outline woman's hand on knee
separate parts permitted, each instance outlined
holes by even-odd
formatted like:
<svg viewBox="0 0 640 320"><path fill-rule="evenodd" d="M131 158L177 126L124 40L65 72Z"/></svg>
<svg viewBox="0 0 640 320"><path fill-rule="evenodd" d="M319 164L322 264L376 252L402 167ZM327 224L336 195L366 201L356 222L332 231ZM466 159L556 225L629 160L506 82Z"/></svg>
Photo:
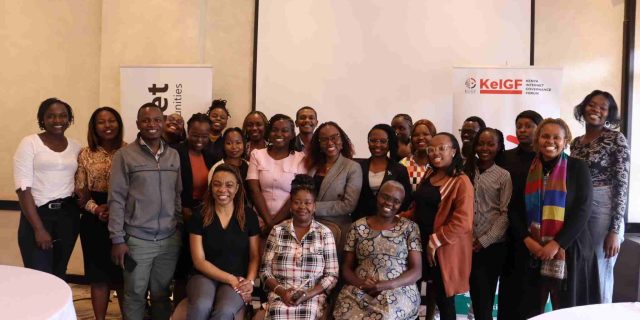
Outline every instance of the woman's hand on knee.
<svg viewBox="0 0 640 320"><path fill-rule="evenodd" d="M239 281L237 285L234 289L238 294L240 294L243 299L245 303L249 303L251 301L253 289L254 289L254 284L252 281L239 277Z"/></svg>

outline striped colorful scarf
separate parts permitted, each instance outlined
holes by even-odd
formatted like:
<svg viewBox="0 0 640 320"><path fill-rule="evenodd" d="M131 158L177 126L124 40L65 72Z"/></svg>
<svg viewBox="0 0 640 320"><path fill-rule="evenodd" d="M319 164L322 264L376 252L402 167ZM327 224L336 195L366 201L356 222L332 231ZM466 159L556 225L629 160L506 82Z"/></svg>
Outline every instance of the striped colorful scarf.
<svg viewBox="0 0 640 320"><path fill-rule="evenodd" d="M568 157L566 153L562 152L558 161L547 177L546 185L544 186L543 165L539 155L533 160L527 177L525 189L525 203L529 230L533 238L542 244L553 239L562 228L564 221L567 189L566 182Z"/></svg>

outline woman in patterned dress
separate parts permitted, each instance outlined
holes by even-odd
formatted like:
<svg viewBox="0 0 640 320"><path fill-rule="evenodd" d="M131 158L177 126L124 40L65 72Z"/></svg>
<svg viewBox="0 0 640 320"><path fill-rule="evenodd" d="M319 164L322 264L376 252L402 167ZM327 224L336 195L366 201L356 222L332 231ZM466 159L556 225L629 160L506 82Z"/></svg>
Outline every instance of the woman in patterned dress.
<svg viewBox="0 0 640 320"><path fill-rule="evenodd" d="M362 218L354 222L347 238L343 267L343 275L347 284L341 291L338 297L333 314L335 319L413 319L417 318L420 301L420 296L416 283L422 273L420 235L418 226L409 220L395 215L400 207L404 197L404 187L396 181L388 181L383 184L377 196L377 213L373 216Z"/></svg>
<svg viewBox="0 0 640 320"><path fill-rule="evenodd" d="M283 320L310 320L322 318L326 312L327 302L327 297L337 281L338 273L338 263L335 242L330 229L314 220L315 204L315 188L313 178L307 175L296 175L291 184L291 209L292 218L284 221L274 227L269 235L267 242L260 274L265 287L269 291L266 312L266 319Z"/></svg>
<svg viewBox="0 0 640 320"><path fill-rule="evenodd" d="M101 107L94 111L89 121L88 136L88 147L83 148L78 157L78 169L75 176L75 184L76 192L80 197L85 211L81 218L80 225L80 236L83 252L85 276L91 284L91 299L95 317L99 320L105 318L109 300L110 288L116 288L119 292L122 282L122 272L119 267L111 262L111 243L107 227L109 214L109 208L107 202L107 195L112 159L115 152L124 145L123 138L123 122L117 111L109 107ZM124 295L120 291L117 297L121 300Z"/></svg>
<svg viewBox="0 0 640 320"><path fill-rule="evenodd" d="M611 303L614 283L613 270L624 234L624 215L627 203L630 160L630 151L624 135L617 131L611 130L619 127L618 106L610 93L599 90L595 90L584 98L574 111L575 118L586 125L586 134L578 137L573 140L570 147L571 156L584 160L589 167L593 184L593 199L592 210L589 220L589 229L592 239L592 243L596 251L599 269L601 298L603 303Z"/></svg>

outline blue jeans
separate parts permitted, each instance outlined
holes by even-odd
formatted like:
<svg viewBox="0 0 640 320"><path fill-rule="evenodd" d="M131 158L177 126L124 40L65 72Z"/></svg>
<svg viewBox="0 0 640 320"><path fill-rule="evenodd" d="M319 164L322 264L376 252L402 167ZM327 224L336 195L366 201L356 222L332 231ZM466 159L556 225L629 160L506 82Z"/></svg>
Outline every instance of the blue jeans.
<svg viewBox="0 0 640 320"><path fill-rule="evenodd" d="M611 303L612 299L614 279L613 271L617 256L609 258L605 258L604 246L604 242L609 230L611 219L613 214L611 198L611 187L607 186L593 188L593 196L592 211L589 220L589 230L592 238L592 242L597 256L599 277L600 281L600 290L602 303ZM620 242L623 242L624 230L624 225L623 223L619 236Z"/></svg>
<svg viewBox="0 0 640 320"><path fill-rule="evenodd" d="M123 315L125 320L143 320L144 312L146 302L147 288L151 297L151 311L153 320L168 320L171 314L170 285L178 258L181 245L181 233L177 231L171 237L156 241L149 241L131 237L126 240L130 255L138 264L132 272L124 271L124 290Z"/></svg>

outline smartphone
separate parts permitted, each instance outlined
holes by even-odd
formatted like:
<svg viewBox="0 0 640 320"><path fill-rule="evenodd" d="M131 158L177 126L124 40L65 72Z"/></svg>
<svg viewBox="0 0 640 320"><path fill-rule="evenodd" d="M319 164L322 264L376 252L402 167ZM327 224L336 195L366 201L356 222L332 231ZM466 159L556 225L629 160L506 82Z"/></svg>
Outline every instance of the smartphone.
<svg viewBox="0 0 640 320"><path fill-rule="evenodd" d="M129 254L125 254L124 259L124 268L127 272L131 272L136 268L137 264L137 263Z"/></svg>

